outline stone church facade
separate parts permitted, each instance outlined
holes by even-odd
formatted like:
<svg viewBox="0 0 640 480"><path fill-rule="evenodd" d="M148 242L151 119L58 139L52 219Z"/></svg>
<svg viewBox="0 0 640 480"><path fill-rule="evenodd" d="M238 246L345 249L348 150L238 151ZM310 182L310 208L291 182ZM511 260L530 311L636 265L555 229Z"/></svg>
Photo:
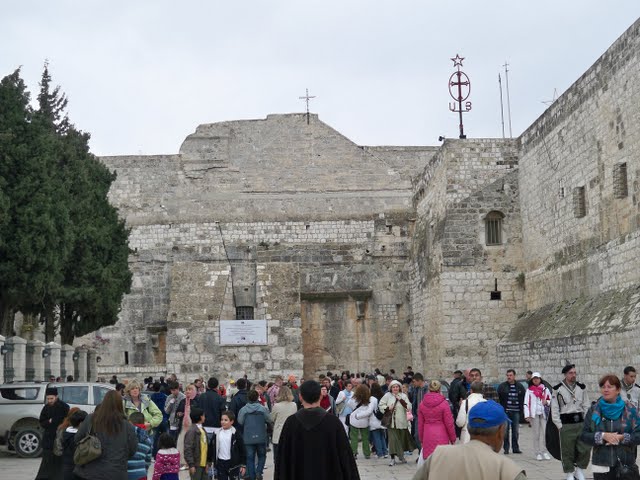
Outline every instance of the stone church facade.
<svg viewBox="0 0 640 480"><path fill-rule="evenodd" d="M572 360L591 383L600 374L640 360L635 344L640 316L640 88L635 80L640 72L640 21L636 22L539 118L517 139L448 139L438 147L370 147L356 145L312 114L269 115L266 119L224 122L199 126L183 143L177 155L102 157L102 161L118 174L109 196L131 228L133 288L123 303L119 324L96 333L102 342L100 371L125 375L143 375L169 371L189 378L196 374L266 378L279 372L315 375L326 370L388 368L402 369L408 364L432 377L447 377L457 368L480 366L488 379L501 378L506 367L539 369L554 378L565 361ZM266 321L267 341L263 345L221 345L220 321L249 317Z"/></svg>

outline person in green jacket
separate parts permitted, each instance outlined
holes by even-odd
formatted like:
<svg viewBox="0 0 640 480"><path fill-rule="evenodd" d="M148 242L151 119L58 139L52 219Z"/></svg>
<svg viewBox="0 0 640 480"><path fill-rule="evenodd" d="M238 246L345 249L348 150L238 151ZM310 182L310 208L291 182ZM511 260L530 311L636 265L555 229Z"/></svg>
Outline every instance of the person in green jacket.
<svg viewBox="0 0 640 480"><path fill-rule="evenodd" d="M141 384L136 380L132 380L125 388L125 395L123 399L123 405L127 419L133 412L141 412L145 418L145 427L148 432L160 425L163 419L162 413L152 400L147 395L141 394Z"/></svg>

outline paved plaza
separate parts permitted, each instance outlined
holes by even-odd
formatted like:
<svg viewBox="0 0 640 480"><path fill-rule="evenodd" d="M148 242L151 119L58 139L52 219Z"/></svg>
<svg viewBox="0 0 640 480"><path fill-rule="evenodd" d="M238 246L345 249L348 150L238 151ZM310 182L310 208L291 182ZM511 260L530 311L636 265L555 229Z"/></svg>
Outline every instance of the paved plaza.
<svg viewBox="0 0 640 480"><path fill-rule="evenodd" d="M511 455L512 458L526 470L528 479L540 480L564 479L565 477L562 473L560 462L555 460L539 462L531 456L532 446L531 429L525 426L521 427L520 443L524 453L519 455ZM389 467L386 459L373 459L367 460L363 458L358 458L358 466L362 480L410 480L416 470L415 463L416 453L408 458L408 464ZM1 477L8 480L34 480L41 459L22 459L1 449L0 454L0 468L2 472ZM267 465L264 476L264 480L273 480L273 465L272 454L268 452ZM188 480L189 476L187 472L181 472L180 480ZM590 470L586 478L593 478ZM152 471L150 469L149 478L151 478Z"/></svg>

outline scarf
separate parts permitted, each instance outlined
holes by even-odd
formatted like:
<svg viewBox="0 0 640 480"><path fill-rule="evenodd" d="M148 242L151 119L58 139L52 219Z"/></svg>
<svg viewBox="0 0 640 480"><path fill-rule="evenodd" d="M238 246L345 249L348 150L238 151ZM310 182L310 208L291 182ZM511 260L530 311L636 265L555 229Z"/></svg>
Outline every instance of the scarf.
<svg viewBox="0 0 640 480"><path fill-rule="evenodd" d="M592 419L596 425L600 425L603 415L606 419L613 420L618 420L623 415L625 408L625 404L620 395L618 395L615 402L611 403L605 401L603 397L600 398L594 407L592 415ZM629 419L627 419L628 424Z"/></svg>
<svg viewBox="0 0 640 480"><path fill-rule="evenodd" d="M327 410L330 408L331 404L330 400L328 395L321 398L320 406L324 409Z"/></svg>
<svg viewBox="0 0 640 480"><path fill-rule="evenodd" d="M195 392L193 393L187 394L185 400L185 408L183 418L183 424L184 428L188 428L191 424L190 413L190 403L195 397ZM192 392L192 390L189 391Z"/></svg>
<svg viewBox="0 0 640 480"><path fill-rule="evenodd" d="M535 396L544 402L547 398L548 397L545 393L545 388L543 384L542 383L537 386L533 385L532 384L529 388Z"/></svg>

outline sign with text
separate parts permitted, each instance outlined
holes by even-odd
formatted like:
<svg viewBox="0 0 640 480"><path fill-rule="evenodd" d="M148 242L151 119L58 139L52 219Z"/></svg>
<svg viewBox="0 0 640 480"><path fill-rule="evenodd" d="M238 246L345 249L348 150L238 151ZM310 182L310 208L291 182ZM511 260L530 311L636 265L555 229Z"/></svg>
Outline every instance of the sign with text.
<svg viewBox="0 0 640 480"><path fill-rule="evenodd" d="M267 320L220 320L220 345L267 345Z"/></svg>

